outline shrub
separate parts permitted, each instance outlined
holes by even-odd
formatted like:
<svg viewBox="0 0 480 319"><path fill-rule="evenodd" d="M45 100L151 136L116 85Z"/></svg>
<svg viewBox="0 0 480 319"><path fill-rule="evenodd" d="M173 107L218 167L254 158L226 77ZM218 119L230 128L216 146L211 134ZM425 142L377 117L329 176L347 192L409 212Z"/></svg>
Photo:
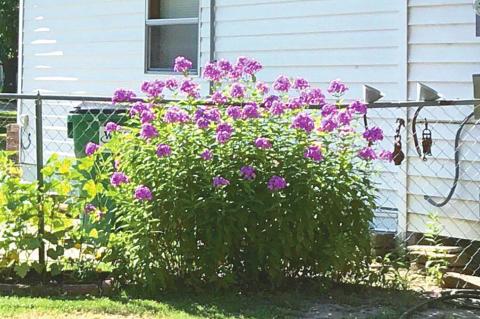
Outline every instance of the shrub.
<svg viewBox="0 0 480 319"><path fill-rule="evenodd" d="M120 90L114 94L114 103L131 103L132 125L121 128L113 123L108 126L115 136L107 146L116 162L108 193L115 201L118 227L122 230L113 235L110 256L117 268L118 278L150 290L174 288L180 284L195 287L209 286L228 287L233 285L280 284L287 278L353 274L361 268L370 250L369 223L373 217L374 203L374 187L371 180L372 160L380 157L391 160L390 152L375 153L372 144L384 137L380 129L372 128L361 134L355 132L360 126L357 119L366 112L366 106L358 101L342 108L342 97L347 88L339 81L333 81L328 91L337 100L336 104L328 104L321 90L311 87L305 79L281 76L273 84L273 94L268 95L269 87L256 79L256 74L262 67L257 61L241 57L234 65L224 60L205 65L203 78L213 81L214 92L208 100L199 99L200 88L189 76L182 57L176 59L176 70L184 73L184 77L143 83L141 90L149 96L144 102L130 102L136 96L132 91ZM165 90L171 90L180 101L168 103L162 99ZM98 157L97 146L90 145L91 154ZM321 108L316 111L307 110L314 105Z"/></svg>

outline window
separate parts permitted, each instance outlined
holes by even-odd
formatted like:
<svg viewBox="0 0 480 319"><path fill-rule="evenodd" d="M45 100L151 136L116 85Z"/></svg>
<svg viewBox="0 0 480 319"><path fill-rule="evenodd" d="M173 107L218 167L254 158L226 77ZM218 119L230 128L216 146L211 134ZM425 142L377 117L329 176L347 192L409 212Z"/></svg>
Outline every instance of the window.
<svg viewBox="0 0 480 319"><path fill-rule="evenodd" d="M166 72L173 71L173 61L178 56L184 56L193 62L192 72L197 71L198 55L199 31L199 0L148 0L148 16L146 22L146 67L147 71L162 71Z"/></svg>

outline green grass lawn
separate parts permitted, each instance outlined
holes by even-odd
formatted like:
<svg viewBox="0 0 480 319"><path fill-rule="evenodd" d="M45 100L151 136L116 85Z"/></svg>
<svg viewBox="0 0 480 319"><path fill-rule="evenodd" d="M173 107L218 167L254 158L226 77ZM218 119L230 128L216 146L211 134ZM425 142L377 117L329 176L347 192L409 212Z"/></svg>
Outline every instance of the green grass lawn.
<svg viewBox="0 0 480 319"><path fill-rule="evenodd" d="M78 319L106 319L171 318L175 319L186 318L250 318L254 319L273 318L306 318L308 311L314 307L321 310L324 304L334 304L345 305L350 309L373 308L377 310L372 318L381 319L398 318L406 309L419 302L418 296L410 293L395 292L365 288L337 288L326 291L312 290L294 290L276 293L257 293L249 295L233 294L173 294L159 296L154 300L135 299L124 297L110 298L82 298L74 299L64 298L0 297L0 318L29 319L55 319L59 318ZM345 318L355 318L353 309Z"/></svg>

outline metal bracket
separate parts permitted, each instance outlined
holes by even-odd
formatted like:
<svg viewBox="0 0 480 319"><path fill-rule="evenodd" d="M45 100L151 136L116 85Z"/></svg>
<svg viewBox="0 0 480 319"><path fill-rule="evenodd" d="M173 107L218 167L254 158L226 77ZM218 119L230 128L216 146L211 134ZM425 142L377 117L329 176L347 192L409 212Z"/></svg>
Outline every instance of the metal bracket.
<svg viewBox="0 0 480 319"><path fill-rule="evenodd" d="M476 99L480 98L480 74L475 74L472 76L473 80L474 94L474 98ZM474 105L474 114L475 120L480 120L480 103L478 103Z"/></svg>

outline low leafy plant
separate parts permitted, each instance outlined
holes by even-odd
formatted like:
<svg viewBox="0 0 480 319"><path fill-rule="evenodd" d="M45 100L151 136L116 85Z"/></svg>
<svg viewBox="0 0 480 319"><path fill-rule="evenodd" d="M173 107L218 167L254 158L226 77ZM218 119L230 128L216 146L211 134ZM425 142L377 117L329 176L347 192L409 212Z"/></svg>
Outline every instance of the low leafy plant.
<svg viewBox="0 0 480 319"><path fill-rule="evenodd" d="M41 186L36 182L28 182L22 179L22 172L9 158L9 153L0 151L0 267L14 269L17 276L23 278L32 270L40 274L48 272L53 276L58 275L64 268L67 249L80 262L87 255L94 255L97 248L106 246L106 240L102 241L96 228L105 229L98 226L98 216L89 211L84 210L85 202L92 202L97 194L92 194L91 185L94 181L86 178L82 171L76 168L72 159L60 159L56 156L52 156L42 171L44 179ZM79 166L85 174L92 169L91 159L84 159ZM41 265L38 255L38 251L43 243L45 247L46 262ZM42 216L44 227L39 224Z"/></svg>
<svg viewBox="0 0 480 319"><path fill-rule="evenodd" d="M442 284L444 274L447 269L449 264L444 252L440 249L434 249L431 254L428 254L425 266L427 276L434 284L438 285ZM425 240L431 245L437 247L442 245L441 234L441 225L440 220L438 214L432 213L428 213L427 231L425 234Z"/></svg>
<svg viewBox="0 0 480 319"><path fill-rule="evenodd" d="M311 278L328 274L339 277L359 271L365 267L370 248L369 223L373 217L375 188L371 180L372 161L378 157L391 161L390 152L375 153L373 143L384 138L382 131L374 126L360 134L355 131L363 128L358 120L367 111L366 106L357 101L342 107L342 97L347 89L341 81L333 81L328 90L338 102L329 105L320 89L311 87L305 79L280 76L271 89L264 83L257 81L256 74L263 67L256 61L242 57L234 65L225 60L207 64L204 69L204 78L213 82L214 93L207 99L200 99L200 87L188 76L189 60L178 57L174 68L185 77L144 83L141 90L149 96L146 100L133 102L135 95L132 91L118 90L113 97L113 103L130 103L131 123L123 128L115 123L107 123L107 130L114 135L113 140L102 148L111 152L115 169L107 160L101 171L110 171L110 184L104 194L113 200L117 230L110 238L109 260L113 263L118 279L150 291L173 288L183 285L194 287L213 286L223 288L239 285L279 285L287 278ZM98 145L90 143L85 152L95 159L103 156ZM165 90L170 90L179 101L170 104L163 100ZM306 110L313 105L319 107L318 111Z"/></svg>

